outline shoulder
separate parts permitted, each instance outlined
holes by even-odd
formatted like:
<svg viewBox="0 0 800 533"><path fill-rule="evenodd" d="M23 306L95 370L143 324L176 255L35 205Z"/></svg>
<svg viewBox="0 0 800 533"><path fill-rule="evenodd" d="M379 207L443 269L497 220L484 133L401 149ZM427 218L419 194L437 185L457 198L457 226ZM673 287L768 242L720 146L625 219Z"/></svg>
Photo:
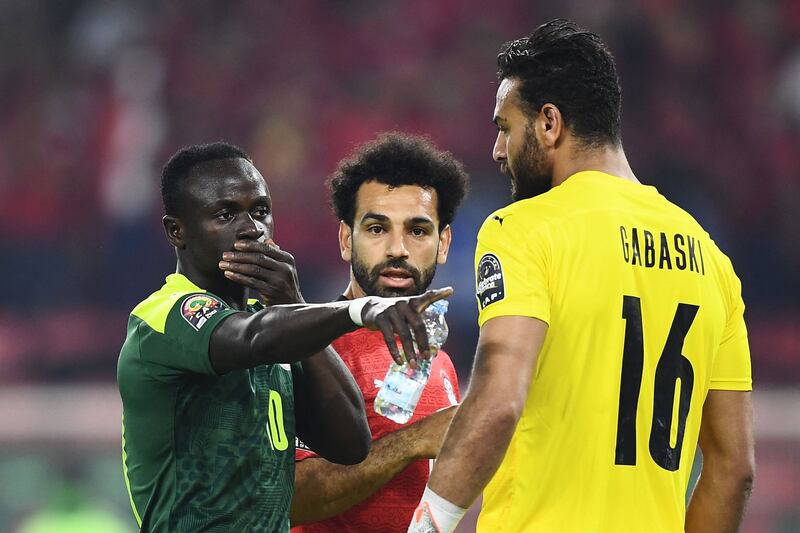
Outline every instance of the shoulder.
<svg viewBox="0 0 800 533"><path fill-rule="evenodd" d="M560 217L566 210L557 208L562 202L557 188L539 196L515 202L493 212L485 219L478 233L478 240L483 242L497 239L512 238L523 232L527 235L538 230L545 228Z"/></svg>
<svg viewBox="0 0 800 533"><path fill-rule="evenodd" d="M173 314L178 316L188 323L193 329L198 330L203 326L206 321L218 312L229 307L223 300L210 293L199 291L170 291L160 290L143 301L134 308L131 315L139 319L156 332L165 333L168 318Z"/></svg>

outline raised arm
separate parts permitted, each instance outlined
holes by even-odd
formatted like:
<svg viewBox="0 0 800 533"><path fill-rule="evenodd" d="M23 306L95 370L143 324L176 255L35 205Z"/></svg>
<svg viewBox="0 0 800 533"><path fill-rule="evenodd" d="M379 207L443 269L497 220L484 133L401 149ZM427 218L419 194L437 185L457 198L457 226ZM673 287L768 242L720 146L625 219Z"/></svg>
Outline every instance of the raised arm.
<svg viewBox="0 0 800 533"><path fill-rule="evenodd" d="M701 476L692 496L687 513L685 527L686 533L715 532L735 532L739 529L752 488L755 472L754 447L753 441L751 395L750 391L732 391L710 390L704 403L699 442L703 458Z"/></svg>
<svg viewBox="0 0 800 533"><path fill-rule="evenodd" d="M534 318L518 316L502 316L488 320L481 328L469 389L450 426L427 487L442 498L464 509L471 505L494 474L502 461L526 402L529 388L538 357L547 329L546 323Z"/></svg>
<svg viewBox="0 0 800 533"><path fill-rule="evenodd" d="M419 459L432 459L438 455L444 435L457 407L449 407L400 430L388 434L373 442L368 456L363 462L352 466L343 466L332 463L322 458L310 458L297 462L295 470L295 491L290 514L292 526L323 520L341 513L370 497L413 461Z"/></svg>

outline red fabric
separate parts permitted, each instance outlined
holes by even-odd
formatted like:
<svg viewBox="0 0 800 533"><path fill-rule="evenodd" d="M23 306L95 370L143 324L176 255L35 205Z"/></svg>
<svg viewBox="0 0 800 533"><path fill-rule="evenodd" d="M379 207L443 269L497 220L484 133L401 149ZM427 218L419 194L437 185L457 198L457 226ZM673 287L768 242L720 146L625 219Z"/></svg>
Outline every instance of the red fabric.
<svg viewBox="0 0 800 533"><path fill-rule="evenodd" d="M433 361L431 375L412 418L407 424L400 425L374 412L374 400L378 391L375 381L382 381L392 361L380 332L359 329L334 341L333 346L348 366L364 396L368 421L374 440L426 417L440 409L459 401L460 397L456 373L449 356L441 350ZM429 460L419 460L411 464L371 497L345 512L322 522L295 527L291 532L298 533L341 532L405 532L424 490L429 474ZM315 453L298 447L295 458L299 461L311 457L317 457Z"/></svg>

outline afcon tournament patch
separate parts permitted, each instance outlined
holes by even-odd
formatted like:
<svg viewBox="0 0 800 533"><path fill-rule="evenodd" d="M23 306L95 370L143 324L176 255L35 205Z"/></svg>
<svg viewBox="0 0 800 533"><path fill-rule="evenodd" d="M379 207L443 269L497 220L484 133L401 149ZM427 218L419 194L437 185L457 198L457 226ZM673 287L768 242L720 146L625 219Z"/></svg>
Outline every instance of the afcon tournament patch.
<svg viewBox="0 0 800 533"><path fill-rule="evenodd" d="M181 306L181 313L183 317L195 330L199 330L211 317L223 308L223 304L219 300L212 296L203 294L195 294L185 299Z"/></svg>
<svg viewBox="0 0 800 533"><path fill-rule="evenodd" d="M477 271L477 279L476 294L481 310L490 304L494 303L503 299L505 295L502 268L500 261L494 254L488 253L482 256L478 264Z"/></svg>

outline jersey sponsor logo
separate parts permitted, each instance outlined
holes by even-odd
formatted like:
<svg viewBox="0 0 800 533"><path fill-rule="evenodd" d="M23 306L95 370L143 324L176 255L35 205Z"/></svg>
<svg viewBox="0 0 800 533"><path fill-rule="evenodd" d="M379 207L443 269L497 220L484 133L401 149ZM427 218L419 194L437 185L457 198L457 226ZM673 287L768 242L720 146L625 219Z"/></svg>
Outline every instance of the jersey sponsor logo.
<svg viewBox="0 0 800 533"><path fill-rule="evenodd" d="M482 256L478 264L476 294L481 309L504 298L505 294L502 267L498 258L494 254L488 253Z"/></svg>
<svg viewBox="0 0 800 533"><path fill-rule="evenodd" d="M455 393L454 388L445 371L441 369L440 374L442 378L444 388L451 405L457 405L458 403Z"/></svg>
<svg viewBox="0 0 800 533"><path fill-rule="evenodd" d="M222 302L212 296L204 294L196 294L186 298L181 306L181 315L194 329L199 331L209 319L223 308Z"/></svg>

